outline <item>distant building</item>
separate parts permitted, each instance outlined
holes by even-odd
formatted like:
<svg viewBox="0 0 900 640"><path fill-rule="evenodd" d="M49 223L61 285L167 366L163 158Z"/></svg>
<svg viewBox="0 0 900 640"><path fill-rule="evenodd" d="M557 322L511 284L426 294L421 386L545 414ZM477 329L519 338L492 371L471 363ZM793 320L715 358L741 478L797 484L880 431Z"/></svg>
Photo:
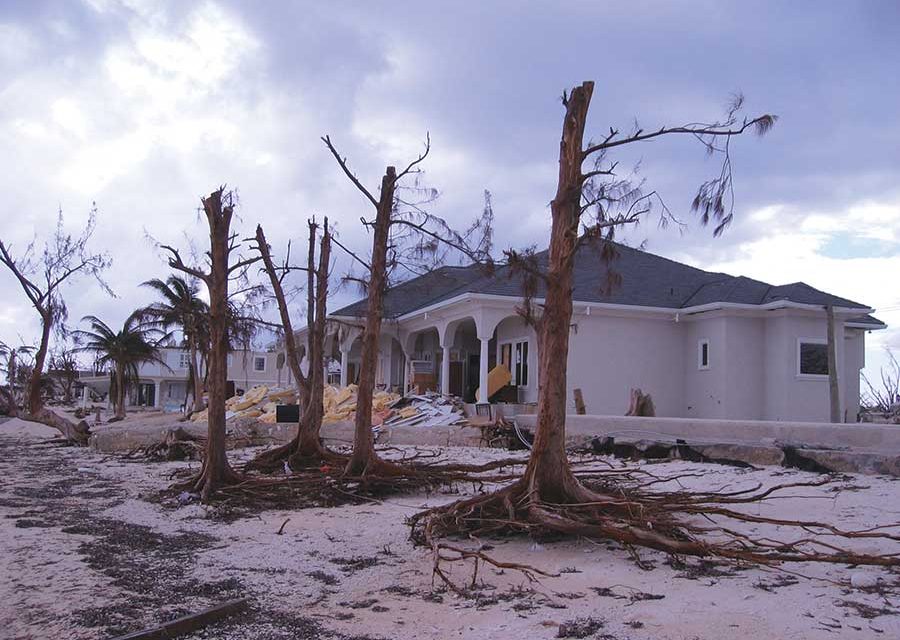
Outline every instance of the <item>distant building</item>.
<svg viewBox="0 0 900 640"><path fill-rule="evenodd" d="M160 351L165 364L146 363L139 366L139 380L129 386L126 403L130 406L141 406L159 408L168 411L180 411L189 395L188 380L190 353L187 349L176 347L162 347ZM236 351L228 354L228 395L259 385L273 385L278 382L279 374L276 364L276 353L260 351ZM82 373L79 381L98 394L107 396L110 386L110 375L108 371ZM200 376L206 372L201 368Z"/></svg>

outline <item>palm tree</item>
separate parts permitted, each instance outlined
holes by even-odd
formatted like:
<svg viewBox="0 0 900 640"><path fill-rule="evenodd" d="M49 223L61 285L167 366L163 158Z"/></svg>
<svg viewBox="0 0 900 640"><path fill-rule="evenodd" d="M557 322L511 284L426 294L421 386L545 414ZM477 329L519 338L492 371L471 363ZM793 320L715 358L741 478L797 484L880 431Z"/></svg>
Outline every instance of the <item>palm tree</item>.
<svg viewBox="0 0 900 640"><path fill-rule="evenodd" d="M146 281L141 285L151 288L159 294L162 300L146 307L141 311L144 317L152 319L158 327L167 330L177 327L182 333L184 341L189 350L190 356L187 384L193 396L194 411L203 411L203 383L198 365L198 354L205 353L208 342L208 328L209 306L198 295L199 290L196 282L177 275L170 275L166 280L154 279Z"/></svg>
<svg viewBox="0 0 900 640"><path fill-rule="evenodd" d="M33 346L23 345L16 347L12 347L0 341L0 372L6 376L7 384L2 390L3 401L6 405L7 414L13 416L18 415L19 404L24 404L24 393L31 375L32 367L27 358L22 357L31 355L35 350Z"/></svg>
<svg viewBox="0 0 900 640"><path fill-rule="evenodd" d="M96 316L86 316L81 320L90 323L91 331L79 330L73 333L76 340L80 345L77 350L93 352L97 357L96 362L98 366L111 365L114 378L110 391L113 396L116 418L124 418L126 414L125 405L125 391L128 384L138 379L138 368L140 364L155 362L167 366L160 354L159 344L170 336L154 325L142 322L143 308L132 313L125 321L121 330L116 332Z"/></svg>

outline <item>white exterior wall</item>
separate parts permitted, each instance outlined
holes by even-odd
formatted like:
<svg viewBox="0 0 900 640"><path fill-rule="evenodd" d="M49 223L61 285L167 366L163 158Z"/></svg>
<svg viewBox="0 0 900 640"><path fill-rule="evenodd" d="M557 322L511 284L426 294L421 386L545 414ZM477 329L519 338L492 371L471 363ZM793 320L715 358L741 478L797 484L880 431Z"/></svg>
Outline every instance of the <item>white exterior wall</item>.
<svg viewBox="0 0 900 640"><path fill-rule="evenodd" d="M726 405L724 417L729 419L748 420L763 420L765 401L765 358L762 346L765 341L765 322L763 318L737 316L725 317L725 339L724 378Z"/></svg>
<svg viewBox="0 0 900 640"><path fill-rule="evenodd" d="M621 311L576 305L567 364L567 405L574 411L573 389L581 387L589 415L623 415L628 407L630 389L639 388L652 395L658 416L718 419L827 422L829 418L828 376L799 375L798 348L800 339L826 340L826 320L823 312L787 309L752 313L745 310L720 310L688 316L663 313ZM856 420L859 398L859 371L864 364L865 330L845 329L839 322L837 327L838 373L842 412L850 422ZM492 359L499 361L500 344L525 339L529 342L529 383L520 396L523 402L537 402L539 390L539 357L536 334L515 313L511 303L508 315L497 323L490 345ZM410 346L416 358L437 358L441 350L438 332L421 320L446 324L448 316L435 313L433 318L421 318L401 330L421 332ZM381 352L388 355L391 384L399 384L398 368L403 356L396 343L384 341ZM480 345L469 327L456 329L452 347L476 354ZM709 340L709 368L699 368L699 342ZM475 304L455 312L464 317L476 317L480 308Z"/></svg>
<svg viewBox="0 0 900 640"><path fill-rule="evenodd" d="M572 318L576 326L571 330L568 361L567 392L569 406L574 407L573 388L581 388L588 414L624 415L629 405L631 388L639 388L652 396L658 416L682 416L684 408L684 368L683 325L675 323L673 318L668 316L657 319L601 315L595 311L590 316L580 313Z"/></svg>
<svg viewBox="0 0 900 640"><path fill-rule="evenodd" d="M657 413L669 417L687 417L722 418L727 416L726 391L726 317L711 317L686 320L679 323L682 328L684 354L683 358L684 388L683 413L671 414ZM701 340L709 340L709 368L700 370L698 352Z"/></svg>
<svg viewBox="0 0 900 640"><path fill-rule="evenodd" d="M800 340L805 338L824 340L828 337L825 316L809 317L781 314L766 320L765 361L765 379L766 399L764 420L828 422L830 418L830 408L828 376L805 376L799 374L798 361L798 345ZM843 326L839 322L836 329L837 357L839 386L846 389L845 379ZM846 394L845 389L841 399L843 405Z"/></svg>
<svg viewBox="0 0 900 640"><path fill-rule="evenodd" d="M857 422L860 407L860 381L861 369L865 367L865 331L857 329L844 329L844 375L842 393L847 422Z"/></svg>

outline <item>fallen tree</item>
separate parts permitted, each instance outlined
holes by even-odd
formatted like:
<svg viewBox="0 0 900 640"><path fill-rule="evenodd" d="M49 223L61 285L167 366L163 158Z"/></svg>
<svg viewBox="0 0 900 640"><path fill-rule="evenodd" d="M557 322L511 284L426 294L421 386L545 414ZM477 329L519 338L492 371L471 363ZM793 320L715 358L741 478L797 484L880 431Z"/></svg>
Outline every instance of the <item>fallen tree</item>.
<svg viewBox="0 0 900 640"><path fill-rule="evenodd" d="M56 226L52 234L45 242L39 256L35 250L34 240L17 257L8 243L0 239L0 262L12 273L29 302L40 318L41 336L33 358L33 363L25 394L23 418L45 424L61 431L66 438L77 444L87 444L89 433L86 422L75 423L45 408L42 393L43 376L50 345L51 335L55 332L64 337L67 308L62 293L63 287L82 275L88 275L94 278L107 293L113 294L102 278L102 272L112 264L108 252L92 253L87 248L96 226L96 210L92 210L85 226L80 235L74 236L65 231L62 212L58 214Z"/></svg>
<svg viewBox="0 0 900 640"><path fill-rule="evenodd" d="M782 489L810 484L800 483L728 493L693 493L685 491L654 491L661 480L641 472L614 470L575 475L565 450L567 359L572 314L573 262L580 243L590 242L608 243L617 227L633 223L649 211L654 192L646 194L615 177L616 165L605 155L614 148L662 137L685 135L700 141L709 152L723 156L721 174L701 186L693 204L704 222L715 222L718 236L732 217L730 140L750 130L763 135L775 122L774 115L738 120L738 101L723 122L634 131L624 136L613 128L600 142L584 144L584 132L594 83L586 81L562 99L566 109L560 146L558 190L551 204L552 223L547 271L530 268L527 260L514 255L514 262L526 268L526 300L520 312L538 333L540 386L535 440L523 477L496 491L421 512L411 518L411 539L433 549L436 575L446 580L441 562L469 560L497 563L479 550L464 550L443 540L455 536L475 537L520 534L535 536L578 536L655 549L679 556L712 556L750 562L814 561L853 564L900 565L900 556L855 553L833 542L837 539L877 538L899 541L900 537L883 528L844 532L826 523L779 520L740 512L733 506L761 501ZM791 527L805 532L796 541L781 541L739 533L728 522L765 523ZM537 313L532 302L533 293L542 289L544 303ZM589 210L597 215L580 233L583 216ZM820 541L808 531L831 536L830 542ZM586 171L582 165L593 156L594 167Z"/></svg>

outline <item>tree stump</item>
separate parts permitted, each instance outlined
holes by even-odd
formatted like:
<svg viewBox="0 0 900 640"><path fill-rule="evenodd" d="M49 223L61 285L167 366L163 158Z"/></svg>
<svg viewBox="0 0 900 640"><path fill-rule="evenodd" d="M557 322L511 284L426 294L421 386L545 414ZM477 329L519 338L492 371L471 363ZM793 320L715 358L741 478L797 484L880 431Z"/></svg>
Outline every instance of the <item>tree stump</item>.
<svg viewBox="0 0 900 640"><path fill-rule="evenodd" d="M650 394L645 394L638 388L636 389L631 389L630 396L630 405L625 415L628 416L655 417L655 408Z"/></svg>

